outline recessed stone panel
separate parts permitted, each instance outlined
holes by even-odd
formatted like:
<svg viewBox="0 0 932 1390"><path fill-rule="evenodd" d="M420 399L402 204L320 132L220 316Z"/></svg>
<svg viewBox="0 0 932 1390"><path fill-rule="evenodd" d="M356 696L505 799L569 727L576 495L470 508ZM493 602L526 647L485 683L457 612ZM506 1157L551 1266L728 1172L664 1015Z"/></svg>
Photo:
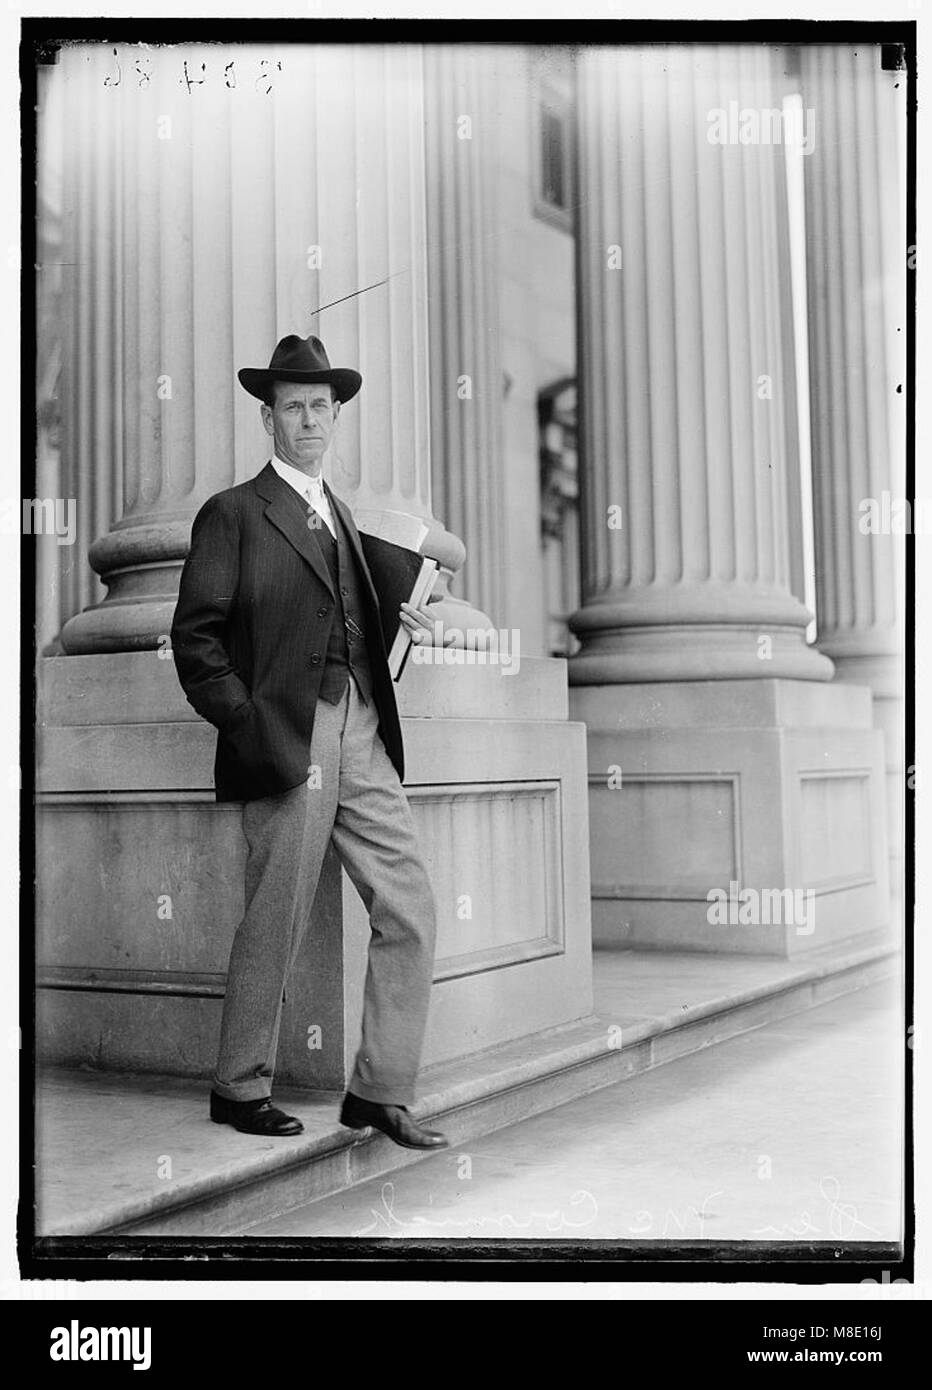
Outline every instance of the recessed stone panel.
<svg viewBox="0 0 932 1390"><path fill-rule="evenodd" d="M738 777L688 776L624 776L620 787L609 788L607 776L590 778L593 897L705 897L710 887L724 886L737 877L740 863L737 807Z"/></svg>
<svg viewBox="0 0 932 1390"><path fill-rule="evenodd" d="M799 830L800 861L804 886L821 889L839 888L871 880L875 872L872 856L870 808L870 771L849 773L801 773L800 778L800 807Z"/></svg>
<svg viewBox="0 0 932 1390"><path fill-rule="evenodd" d="M438 912L438 937L435 979L443 979L517 963L563 950L562 844L559 814L559 783L542 781L460 785L454 789L419 787L408 790L413 812L436 896Z"/></svg>
<svg viewBox="0 0 932 1390"><path fill-rule="evenodd" d="M217 807L211 794L163 799L153 796L44 798L37 824L37 862L41 866L37 920L40 934L37 953L41 979L43 966L179 974L225 972L230 943L243 911L245 842L242 835L240 807Z"/></svg>

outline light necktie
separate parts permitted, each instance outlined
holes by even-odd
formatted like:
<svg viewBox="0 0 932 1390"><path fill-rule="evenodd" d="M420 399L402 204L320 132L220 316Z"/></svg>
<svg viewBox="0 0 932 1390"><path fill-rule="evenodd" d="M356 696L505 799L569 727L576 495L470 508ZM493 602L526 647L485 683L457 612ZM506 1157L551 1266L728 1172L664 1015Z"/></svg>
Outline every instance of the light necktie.
<svg viewBox="0 0 932 1390"><path fill-rule="evenodd" d="M318 477L309 477L307 485L306 497L310 507L328 529L331 535L335 534L331 519L329 504L323 489L322 480Z"/></svg>

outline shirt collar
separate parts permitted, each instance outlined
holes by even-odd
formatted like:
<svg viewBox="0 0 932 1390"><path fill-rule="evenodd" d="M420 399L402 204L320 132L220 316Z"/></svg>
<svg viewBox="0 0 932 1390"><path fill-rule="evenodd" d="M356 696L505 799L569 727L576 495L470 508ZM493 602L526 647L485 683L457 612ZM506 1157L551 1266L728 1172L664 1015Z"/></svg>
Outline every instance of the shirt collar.
<svg viewBox="0 0 932 1390"><path fill-rule="evenodd" d="M324 496L322 475L312 479L300 470L280 459L274 451L271 458L272 466L281 478L303 497L307 497L309 490L312 498L320 498Z"/></svg>

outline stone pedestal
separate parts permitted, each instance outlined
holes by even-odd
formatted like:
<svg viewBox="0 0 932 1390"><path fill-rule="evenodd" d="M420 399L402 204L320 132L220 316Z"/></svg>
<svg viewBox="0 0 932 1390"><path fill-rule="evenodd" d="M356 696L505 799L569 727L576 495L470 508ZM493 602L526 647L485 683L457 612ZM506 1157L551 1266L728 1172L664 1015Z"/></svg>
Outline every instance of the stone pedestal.
<svg viewBox="0 0 932 1390"><path fill-rule="evenodd" d="M796 680L653 683L574 690L571 704L574 717L585 720L588 731L594 943L605 945L794 956L885 927L889 919L881 734L871 726L870 692L865 688Z"/></svg>
<svg viewBox="0 0 932 1390"><path fill-rule="evenodd" d="M39 862L42 866L38 908L39 1048L42 1059L74 1065L207 1076L215 1059L229 944L242 912L244 852L239 806L215 804L211 786L215 734L185 703L170 660L144 653L48 658L40 666ZM455 1058L585 1016L591 1011L587 798L582 725L568 723L565 663L525 659L515 676L493 667L408 667L399 688L408 770L407 786L438 901L439 929L434 992L424 1064ZM362 906L332 857L321 880L312 929L286 992L279 1067L280 1079L311 1088L339 1091L349 1075L356 1045L369 924Z"/></svg>

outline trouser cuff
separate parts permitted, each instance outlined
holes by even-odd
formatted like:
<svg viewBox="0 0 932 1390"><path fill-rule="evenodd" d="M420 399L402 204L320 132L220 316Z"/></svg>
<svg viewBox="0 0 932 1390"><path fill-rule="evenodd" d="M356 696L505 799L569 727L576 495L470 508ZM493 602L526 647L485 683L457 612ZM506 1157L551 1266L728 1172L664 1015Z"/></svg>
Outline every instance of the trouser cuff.
<svg viewBox="0 0 932 1390"><path fill-rule="evenodd" d="M237 1084L229 1085L221 1082L214 1078L212 1082L213 1091L220 1096L232 1102L246 1102L259 1100L270 1099L271 1093L270 1082L257 1079L250 1080Z"/></svg>
<svg viewBox="0 0 932 1390"><path fill-rule="evenodd" d="M354 1075L348 1085L347 1090L360 1098L380 1104L406 1106L411 1105L415 1099L415 1085L401 1085L381 1084L363 1081Z"/></svg>

